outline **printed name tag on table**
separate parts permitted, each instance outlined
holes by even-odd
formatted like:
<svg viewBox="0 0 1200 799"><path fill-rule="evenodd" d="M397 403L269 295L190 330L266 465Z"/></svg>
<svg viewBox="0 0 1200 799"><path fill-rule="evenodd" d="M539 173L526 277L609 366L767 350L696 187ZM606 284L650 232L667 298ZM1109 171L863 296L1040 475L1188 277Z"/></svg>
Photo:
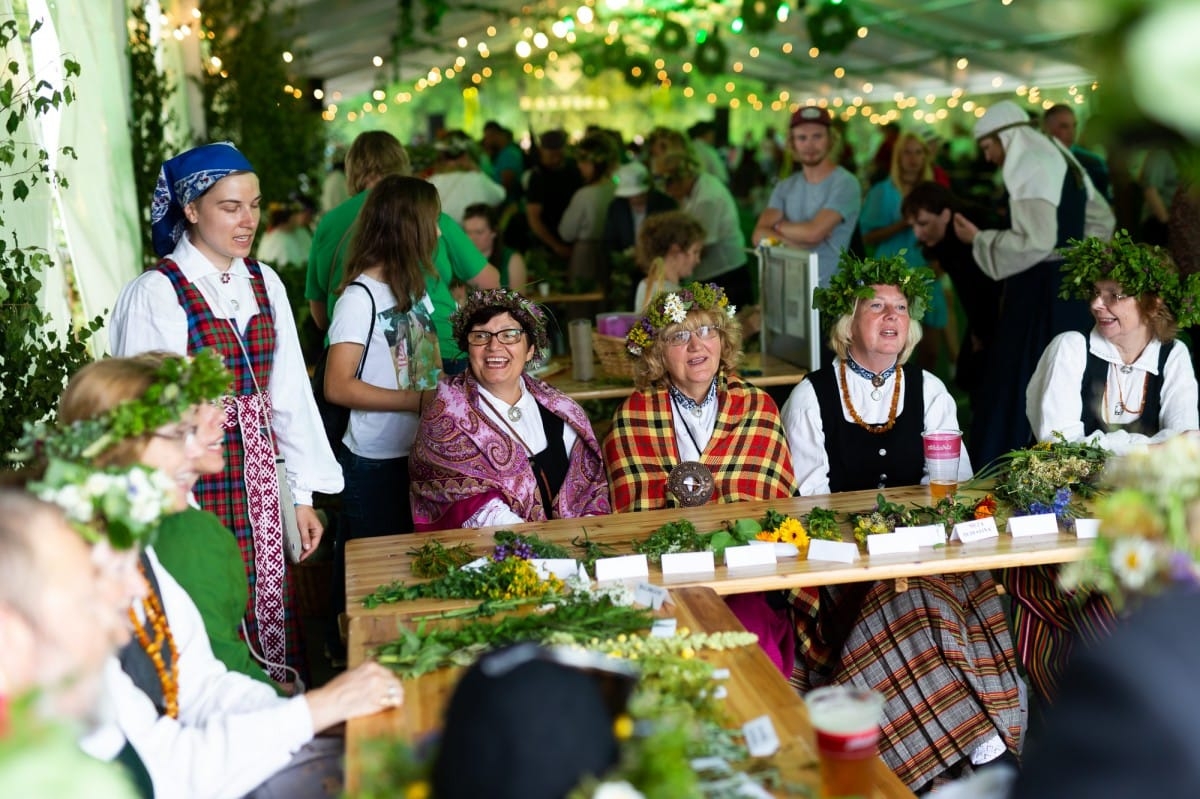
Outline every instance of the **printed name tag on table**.
<svg viewBox="0 0 1200 799"><path fill-rule="evenodd" d="M907 537L917 543L920 547L944 545L947 538L944 525L938 524L904 527L897 527L894 532L895 535Z"/></svg>
<svg viewBox="0 0 1200 799"><path fill-rule="evenodd" d="M859 550L856 544L844 542L837 542L818 539L811 539L809 545L807 560L829 561L833 562L852 563L859 557Z"/></svg>
<svg viewBox="0 0 1200 799"><path fill-rule="evenodd" d="M746 745L750 755L756 757L763 757L771 755L778 750L780 744L779 739L769 715L763 715L745 723L743 729Z"/></svg>
<svg viewBox="0 0 1200 799"><path fill-rule="evenodd" d="M539 578L543 580L552 575L564 581L578 574L579 564L575 559L531 559L530 561L537 571Z"/></svg>
<svg viewBox="0 0 1200 799"><path fill-rule="evenodd" d="M1056 516L1052 513L1010 517L1005 528L1014 538L1053 534L1057 534L1059 530Z"/></svg>
<svg viewBox="0 0 1200 799"><path fill-rule="evenodd" d="M658 610L668 598L668 590L662 587L643 582L637 585L635 589L634 598L634 603L648 607L652 610Z"/></svg>
<svg viewBox="0 0 1200 799"><path fill-rule="evenodd" d="M725 548L725 560L727 568L733 568L769 565L773 566L776 562L775 547L769 547L746 545L744 546L733 546Z"/></svg>
<svg viewBox="0 0 1200 799"><path fill-rule="evenodd" d="M1077 538L1082 539L1093 539L1097 537L1100 525L1100 519L1075 519L1075 530Z"/></svg>
<svg viewBox="0 0 1200 799"><path fill-rule="evenodd" d="M868 553L872 555L908 553L916 553L920 550L918 542L910 537L893 533L891 534L873 534L867 536Z"/></svg>
<svg viewBox="0 0 1200 799"><path fill-rule="evenodd" d="M666 638L672 637L676 634L677 626L676 618L669 618L655 619L652 623L651 631L650 633L651 637Z"/></svg>
<svg viewBox="0 0 1200 799"><path fill-rule="evenodd" d="M598 559L595 564L597 582L635 578L642 578L649 577L647 555L639 554Z"/></svg>
<svg viewBox="0 0 1200 799"><path fill-rule="evenodd" d="M714 553L709 551L691 552L669 553L662 555L661 566L664 576L683 574L692 574L713 573L715 569Z"/></svg>
<svg viewBox="0 0 1200 799"><path fill-rule="evenodd" d="M954 526L951 536L951 540L958 540L964 543L968 543L998 537L999 533L993 516L987 518L971 520L958 523Z"/></svg>

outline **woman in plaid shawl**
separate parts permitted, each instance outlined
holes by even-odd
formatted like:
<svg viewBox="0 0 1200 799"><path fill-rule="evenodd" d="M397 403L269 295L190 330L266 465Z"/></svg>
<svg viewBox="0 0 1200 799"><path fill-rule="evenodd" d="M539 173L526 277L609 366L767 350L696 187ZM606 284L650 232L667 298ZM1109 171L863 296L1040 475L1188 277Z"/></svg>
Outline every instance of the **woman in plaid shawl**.
<svg viewBox="0 0 1200 799"><path fill-rule="evenodd" d="M635 379L637 389L616 412L612 430L603 445L615 512L650 510L671 507L667 481L674 467L688 461L700 463L713 477L713 498L720 503L790 497L795 491L790 455L775 403L765 392L742 381L734 369L741 356L741 330L723 290L714 284L691 283L676 291L661 293L651 301L646 316L629 332L626 348L636 358ZM746 629L759 635L760 644L784 674L791 674L794 656L793 628L783 595L756 593L725 598Z"/></svg>
<svg viewBox="0 0 1200 799"><path fill-rule="evenodd" d="M831 683L847 683L881 692L887 701L880 745L882 759L914 790L921 790L942 774L1018 752L1024 725L1012 642L994 582L986 573L961 573L909 579L908 591L897 592L890 581L822 587L815 598L809 593L793 592L801 651L793 681L803 690ZM829 288L815 291L815 306L833 323L829 341L837 356L831 366L813 373L796 388L781 412L803 495L879 488L925 482L921 432L958 427L954 401L936 376L903 366L920 340L919 316L929 292L929 269L912 269L899 257L861 261L845 255ZM965 452L960 462L960 479L969 478L971 471Z"/></svg>

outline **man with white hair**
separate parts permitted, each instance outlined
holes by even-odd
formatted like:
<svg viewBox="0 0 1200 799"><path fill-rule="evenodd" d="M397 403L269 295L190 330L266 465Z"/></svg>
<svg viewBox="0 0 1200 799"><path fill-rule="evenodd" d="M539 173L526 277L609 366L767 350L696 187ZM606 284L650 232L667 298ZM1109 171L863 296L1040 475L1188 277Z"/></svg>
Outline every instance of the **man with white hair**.
<svg viewBox="0 0 1200 799"><path fill-rule="evenodd" d="M1044 348L1055 335L1069 330L1086 330L1093 324L1086 302L1058 299L1060 279L1058 249L1072 240L1088 236L1111 237L1115 222L1111 210L1076 159L1058 142L1034 128L1026 111L1007 99L992 106L976 123L974 135L986 159L1000 168L1009 198L1010 230L981 230L962 214L954 214L954 230L960 240L971 245L973 255L983 272L1001 284L1001 310L982 396L990 398L988 404L973 409L974 417L970 440L973 462L986 463L1004 453L1028 445L1031 433L1025 412L1025 389Z"/></svg>

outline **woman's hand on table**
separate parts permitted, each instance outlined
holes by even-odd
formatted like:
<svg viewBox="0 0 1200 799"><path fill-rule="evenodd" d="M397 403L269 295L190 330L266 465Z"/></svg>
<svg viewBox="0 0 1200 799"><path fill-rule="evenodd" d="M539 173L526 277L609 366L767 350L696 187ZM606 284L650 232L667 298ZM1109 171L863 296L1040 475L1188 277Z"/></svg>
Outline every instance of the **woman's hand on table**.
<svg viewBox="0 0 1200 799"><path fill-rule="evenodd" d="M372 660L339 675L322 687L308 692L305 696L312 718L314 732L319 732L347 720L398 707L403 704L403 686L393 672Z"/></svg>

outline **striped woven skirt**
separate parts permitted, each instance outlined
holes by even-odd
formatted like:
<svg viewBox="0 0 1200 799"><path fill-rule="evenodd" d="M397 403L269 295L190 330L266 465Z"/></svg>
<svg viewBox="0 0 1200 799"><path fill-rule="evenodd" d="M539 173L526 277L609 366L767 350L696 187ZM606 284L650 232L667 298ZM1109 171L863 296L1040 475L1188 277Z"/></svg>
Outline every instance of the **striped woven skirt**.
<svg viewBox="0 0 1200 799"><path fill-rule="evenodd" d="M1069 593L1062 590L1057 583L1059 566L1052 565L1005 569L1001 578L1012 598L1013 627L1018 658L1040 700L1049 704L1056 695L1061 676L1077 643L1090 643L1107 636L1115 624L1115 615L1109 600L1102 594L1081 591Z"/></svg>
<svg viewBox="0 0 1200 799"><path fill-rule="evenodd" d="M821 589L819 603L835 606L850 596L862 596L858 614L835 658L810 658L807 682L813 687L831 683L851 684L877 691L885 696L885 715L879 750L884 762L914 791L969 757L980 745L999 737L1010 752L1018 753L1024 730L1018 675L1004 612L991 577L967 572L910 579L907 591L896 593L893 581L874 582L863 596L861 586L829 586Z"/></svg>

